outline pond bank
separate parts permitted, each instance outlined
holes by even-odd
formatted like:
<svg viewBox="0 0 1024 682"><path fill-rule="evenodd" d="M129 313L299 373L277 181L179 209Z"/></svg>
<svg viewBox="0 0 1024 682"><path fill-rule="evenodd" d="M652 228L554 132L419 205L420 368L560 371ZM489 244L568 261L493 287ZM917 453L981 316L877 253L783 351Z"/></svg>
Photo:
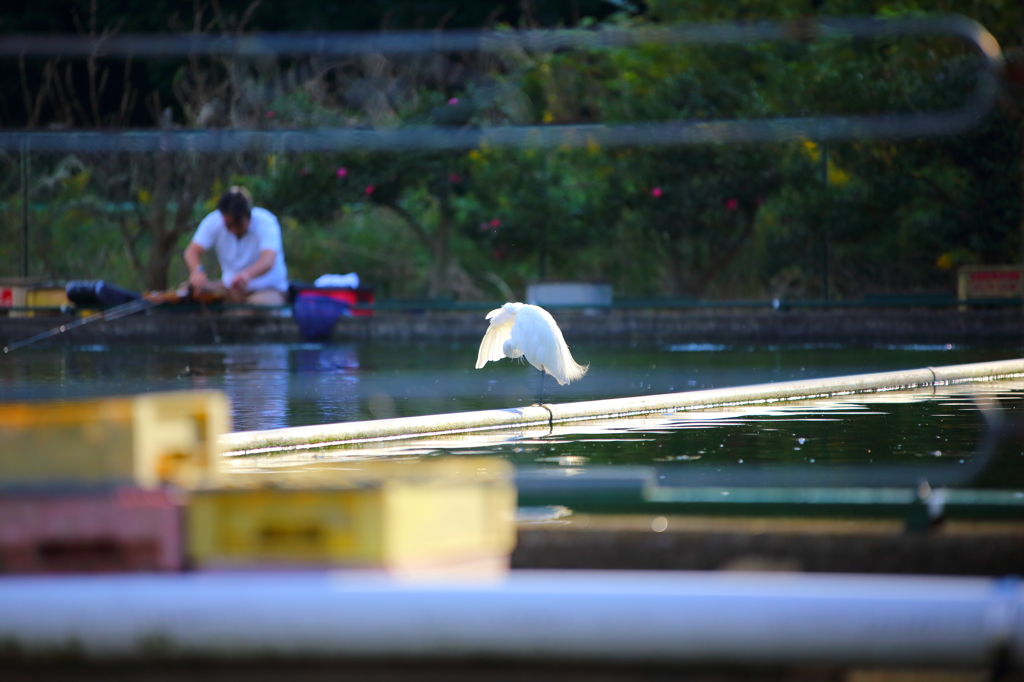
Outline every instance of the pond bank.
<svg viewBox="0 0 1024 682"><path fill-rule="evenodd" d="M857 309L805 311L667 310L604 310L591 314L578 310L553 311L569 344L591 341L632 341L646 343L860 343L864 342L927 343L1014 344L1024 339L1021 309L1013 308L971 310L929 309ZM124 342L186 344L222 342L297 342L301 340L294 318L262 314L241 315L182 313L157 310L111 321L88 324L43 343L71 345ZM380 312L371 317L342 318L334 327L331 341L375 341L394 342L480 339L486 327L483 311L433 311L425 313ZM28 318L0 317L0 339L4 344L16 342L74 319L66 314Z"/></svg>

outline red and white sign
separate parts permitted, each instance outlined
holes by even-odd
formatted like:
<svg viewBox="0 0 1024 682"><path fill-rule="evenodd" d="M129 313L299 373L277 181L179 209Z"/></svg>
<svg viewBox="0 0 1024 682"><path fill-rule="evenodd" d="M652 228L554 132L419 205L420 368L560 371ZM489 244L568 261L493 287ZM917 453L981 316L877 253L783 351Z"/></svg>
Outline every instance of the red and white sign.
<svg viewBox="0 0 1024 682"><path fill-rule="evenodd" d="M960 299L1011 298L1021 297L1024 292L1024 273L1019 267L1011 266L994 266L990 267L980 267L964 268L960 273Z"/></svg>

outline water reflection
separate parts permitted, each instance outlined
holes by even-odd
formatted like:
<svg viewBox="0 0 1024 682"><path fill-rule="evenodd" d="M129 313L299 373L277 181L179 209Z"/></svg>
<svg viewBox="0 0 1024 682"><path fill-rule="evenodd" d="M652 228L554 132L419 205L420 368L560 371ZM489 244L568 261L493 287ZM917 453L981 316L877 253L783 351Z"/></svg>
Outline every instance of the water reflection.
<svg viewBox="0 0 1024 682"><path fill-rule="evenodd" d="M223 380L222 387L229 397L233 406L235 429L242 430L268 429L288 426L289 386L289 353L287 347L280 345L251 346L247 345L223 346Z"/></svg>
<svg viewBox="0 0 1024 682"><path fill-rule="evenodd" d="M30 347L0 359L0 400L54 399L190 388L223 388L230 394L235 408L235 430L242 430L513 407L531 404L536 398L538 373L529 366L503 361L475 370L476 342L461 343L359 344L276 344L173 346L120 345L67 347ZM546 398L555 403L673 392L1010 358L1018 355L1017 349L953 347L948 344L883 347L841 347L829 344L724 348L721 344L686 343L651 346L578 345L572 350L592 368L584 379L564 387L548 382Z"/></svg>
<svg viewBox="0 0 1024 682"><path fill-rule="evenodd" d="M360 386L358 347L354 344L326 346L313 345L295 350L292 355L293 363L293 374L291 402L311 404L316 416L312 423L330 423L356 420L360 418Z"/></svg>
<svg viewBox="0 0 1024 682"><path fill-rule="evenodd" d="M423 459L449 454L500 456L528 468L553 470L567 476L586 477L611 465L620 473L637 465L655 471L657 485L680 487L918 487L923 481L933 487L971 487L1024 489L1024 446L1019 429L1024 412L1024 381L1014 380L857 396L843 399L742 406L620 419L572 423L358 445L269 456L232 458L232 467L239 471L283 467L319 467L341 462L357 467L359 461L384 457ZM985 441L989 430L979 408L979 400L999 403L1009 436L998 441Z"/></svg>

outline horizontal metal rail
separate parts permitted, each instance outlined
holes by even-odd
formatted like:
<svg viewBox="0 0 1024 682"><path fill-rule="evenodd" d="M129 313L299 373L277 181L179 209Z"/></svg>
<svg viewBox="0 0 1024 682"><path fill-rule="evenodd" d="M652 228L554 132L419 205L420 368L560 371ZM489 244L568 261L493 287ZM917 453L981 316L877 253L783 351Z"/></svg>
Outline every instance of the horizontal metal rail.
<svg viewBox="0 0 1024 682"><path fill-rule="evenodd" d="M552 310L592 309L605 310L668 309L758 309L784 311L800 309L886 308L1019 307L1024 305L1024 298L1010 298L958 299L954 297L911 297L895 296L891 298L844 300L805 299L793 300L701 300L685 298L671 298L617 299L610 304L598 303L544 303L542 307ZM350 310L383 312L438 311L487 311L500 307L504 301L455 301L447 299L383 299L373 304L361 303L349 304ZM0 312L76 313L76 308L72 306L14 306L0 308ZM292 305L270 306L258 306L243 304L210 304L207 309L248 309L262 311L291 309ZM174 306L176 310L191 306L198 309L198 305L185 303ZM87 310L103 310L104 306L86 306Z"/></svg>
<svg viewBox="0 0 1024 682"><path fill-rule="evenodd" d="M687 487L660 485L658 470L653 467L624 467L589 467L568 478L561 470L529 469L518 471L516 479L520 507L564 506L576 513L710 516L717 517L748 517L894 519L904 523L907 529L922 530L943 521L955 520L1024 522L1024 492L1009 490L989 490L919 487L911 473L903 487L834 487L835 480L842 480L842 472L833 472L833 486L795 487L791 480L788 486L737 487L706 485ZM774 471L776 482L787 478L786 472ZM916 478L931 473L922 467Z"/></svg>
<svg viewBox="0 0 1024 682"><path fill-rule="evenodd" d="M336 56L378 53L418 55L432 52L591 49L623 48L644 45L743 45L794 40L845 39L888 39L904 37L945 36L965 40L982 60L975 90L964 104L957 109L920 113L725 120L684 120L628 124L540 125L464 128L413 126L390 130L334 128L279 130L271 129L103 131L88 129L58 131L0 130L0 149L26 151L227 153L258 149L282 152L357 150L466 150L482 146L532 148L727 143L778 142L798 139L839 140L875 138L896 139L957 134L978 124L993 107L1003 66L1003 56L995 38L978 23L958 15L895 19L832 19L750 23L692 24L645 30L554 30L538 31L264 34L217 36L188 34L124 35L107 37L10 35L0 37L0 56L125 56L162 58L176 56L207 55L239 59L283 54Z"/></svg>
<svg viewBox="0 0 1024 682"><path fill-rule="evenodd" d="M584 571L520 571L499 582L402 583L361 572L299 572L167 575L0 577L0 655L20 655L31 660L184 661L211 660L322 660L327 658L399 661L432 660L484 660L760 664L826 664L968 666L1024 665L1024 588L1015 580L964 578L737 573Z"/></svg>
<svg viewBox="0 0 1024 682"><path fill-rule="evenodd" d="M802 299L748 300L702 300L687 298L657 297L633 299L617 299L609 303L544 303L543 307L553 310L562 309L747 309L771 309L781 311L804 308L896 308L917 307L942 308L966 306L971 307L990 307L1022 306L1024 300L1018 297L959 299L952 296L932 297L917 297L913 295L846 300ZM443 299L384 299L372 304L351 304L352 310L398 311L429 310L491 310L501 306L504 301L455 301Z"/></svg>
<svg viewBox="0 0 1024 682"><path fill-rule="evenodd" d="M960 37L977 44L984 53L999 53L994 38L977 23L960 15L942 15L927 17L897 18L830 18L776 21L721 23L695 23L627 30L619 29L498 30L494 31L462 30L430 31L260 33L225 35L188 33L164 34L120 34L96 38L84 35L52 35L18 34L0 35L0 56L50 56L101 57L124 56L159 58L203 55L227 57L266 57L284 55L350 56L375 53L415 55L438 52L478 52L501 53L514 49L537 51L620 48L654 44L739 45L792 40L805 41L842 38L874 39L944 35Z"/></svg>

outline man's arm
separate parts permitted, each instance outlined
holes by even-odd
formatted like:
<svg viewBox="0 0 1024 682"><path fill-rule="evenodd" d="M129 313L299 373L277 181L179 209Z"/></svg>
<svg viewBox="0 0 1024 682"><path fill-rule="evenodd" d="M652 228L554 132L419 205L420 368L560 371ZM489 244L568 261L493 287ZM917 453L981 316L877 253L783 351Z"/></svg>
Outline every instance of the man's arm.
<svg viewBox="0 0 1024 682"><path fill-rule="evenodd" d="M268 272L273 266L276 260L277 253L271 249L265 249L260 252L258 259L251 265L237 273L231 284L231 288L237 288L243 291L247 290L250 281Z"/></svg>
<svg viewBox="0 0 1024 682"><path fill-rule="evenodd" d="M194 241L189 243L184 252L184 259L189 272L189 282L192 288L197 291L202 290L207 282L207 277L201 265L202 257L206 250Z"/></svg>

